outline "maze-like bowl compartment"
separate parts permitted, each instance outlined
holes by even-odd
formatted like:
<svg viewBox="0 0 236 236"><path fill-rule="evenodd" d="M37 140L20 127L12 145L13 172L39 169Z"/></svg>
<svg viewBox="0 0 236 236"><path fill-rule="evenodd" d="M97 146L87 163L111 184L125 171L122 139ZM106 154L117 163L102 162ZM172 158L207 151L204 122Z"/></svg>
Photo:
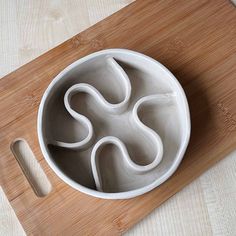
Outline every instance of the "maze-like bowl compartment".
<svg viewBox="0 0 236 236"><path fill-rule="evenodd" d="M190 119L187 101L183 90L175 77L162 65L149 57L139 53L123 49L110 49L91 54L75 62L62 71L51 83L43 95L38 114L38 135L41 149L46 160L50 166L61 179L74 188L90 195L103 198L118 199L134 197L149 191L166 181L176 170L182 159L189 141L190 131Z"/></svg>

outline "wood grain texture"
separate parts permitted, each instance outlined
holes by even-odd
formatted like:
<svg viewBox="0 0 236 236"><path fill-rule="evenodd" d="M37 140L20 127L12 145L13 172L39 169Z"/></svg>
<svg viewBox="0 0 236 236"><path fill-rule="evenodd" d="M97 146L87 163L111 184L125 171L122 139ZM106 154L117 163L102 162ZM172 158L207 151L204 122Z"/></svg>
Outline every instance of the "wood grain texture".
<svg viewBox="0 0 236 236"><path fill-rule="evenodd" d="M236 151L235 151L218 163L181 191L171 198L145 218L138 224L126 233L127 236L142 236L144 235L153 236L157 235L194 236L202 235L207 236L234 236L236 231L236 159Z"/></svg>
<svg viewBox="0 0 236 236"><path fill-rule="evenodd" d="M14 235L25 236L25 233L21 225L16 216L14 211L11 206L3 191L1 187L0 188L0 230L0 234L1 236Z"/></svg>
<svg viewBox="0 0 236 236"><path fill-rule="evenodd" d="M122 232L193 179L235 147L234 128L234 88L235 66L235 46L233 42L235 38L235 13L228 3L219 0L214 6L211 2L200 1L184 3L181 9L174 5L177 3L165 2L146 1L136 3L119 13L69 41L1 80L1 98L6 99L0 104L1 112L1 127L1 135L4 158L1 158L1 164L8 167L1 174L1 182L25 229L29 232L48 232L49 227L60 221L60 216L69 211L71 219L65 219L65 224L74 224L70 227L66 228L64 232L87 232L86 227L92 226L93 230L99 233L107 232L114 233ZM125 47L143 52L161 61L175 73L187 92L192 114L193 126L193 137L186 158L174 178L156 190L139 198L128 201L105 201L90 198L72 190L59 181L49 169L40 155L35 131L31 133L28 132L34 129L36 111L41 94L54 75L72 61L90 52L107 47ZM30 143L54 185L55 192L45 199L36 199L7 148L11 140L17 135L23 135ZM65 209L57 209L55 219L49 219L56 206L64 197L68 199L65 204ZM88 222L82 216L91 216L96 208L99 215ZM73 208L72 202L79 198L81 202ZM92 210L88 207L83 207L88 203L97 206ZM32 212L27 209L27 205L33 207L38 206ZM15 101L19 101L22 96L26 98L16 105ZM10 168L16 170L14 173L9 172ZM74 218L80 214L80 220ZM140 24L144 30L140 32ZM47 210L44 206L47 201ZM111 34L107 29L112 29ZM104 225L103 230L99 225ZM8 83L2 82L8 79ZM9 96L14 100L8 100ZM41 67L45 68L43 73ZM102 207L101 211L97 210ZM168 14L164 14L167 10Z"/></svg>
<svg viewBox="0 0 236 236"><path fill-rule="evenodd" d="M0 77L2 77L38 56L68 39L115 12L134 1L132 0L72 0L68 1L64 0L54 0L50 1L44 0L39 1L35 0L21 0L20 2L14 1L0 1L0 25L1 29L0 34L0 66Z"/></svg>

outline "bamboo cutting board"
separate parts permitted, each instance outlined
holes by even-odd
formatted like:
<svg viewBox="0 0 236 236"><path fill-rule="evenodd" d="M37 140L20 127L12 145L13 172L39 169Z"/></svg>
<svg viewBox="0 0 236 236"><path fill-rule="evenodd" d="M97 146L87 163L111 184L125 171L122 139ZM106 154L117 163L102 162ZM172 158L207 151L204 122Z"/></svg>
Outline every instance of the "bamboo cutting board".
<svg viewBox="0 0 236 236"><path fill-rule="evenodd" d="M221 0L211 1L169 1L140 1L136 2L55 48L0 80L0 184L3 188L21 223L28 234L39 235L55 235L64 233L68 235L116 235L125 231L206 170L230 152L236 147L236 10L230 2ZM72 189L61 181L46 164L39 148L36 130L36 119L39 102L45 89L53 78L70 63L88 54L106 48L126 48L138 51L148 55L161 62L171 70L181 83L186 93L189 103L192 122L192 135L188 150L181 165L173 177L152 192L130 200L103 200L90 197ZM17 138L24 138L29 144L53 186L53 191L44 198L37 198L21 170L10 149L10 144Z"/></svg>

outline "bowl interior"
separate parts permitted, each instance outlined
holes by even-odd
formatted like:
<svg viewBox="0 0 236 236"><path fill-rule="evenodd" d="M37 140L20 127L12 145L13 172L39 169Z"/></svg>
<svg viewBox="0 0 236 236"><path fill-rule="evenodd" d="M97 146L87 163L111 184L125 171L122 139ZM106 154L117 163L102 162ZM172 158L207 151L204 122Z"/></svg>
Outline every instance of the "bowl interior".
<svg viewBox="0 0 236 236"><path fill-rule="evenodd" d="M87 189L109 193L123 193L139 189L143 189L147 186L153 185L164 178L166 179L172 174L179 164L187 147L190 131L188 103L182 89L177 81L165 67L144 55L125 50L107 50L89 56L72 64L58 75L49 86L43 97L39 114L39 132L40 144L51 167L65 180L70 179L76 189L83 187L83 193ZM76 144L81 142L90 134L86 124L72 116L65 107L65 94L73 85L84 84L96 89L110 106L122 103L127 95L127 89L121 74L128 77L131 88L131 93L124 109L118 112L104 108L100 100L90 92L82 91L74 92L69 101L70 107L74 112L87 118L93 127L93 136L86 146L75 148ZM96 154L95 166L93 170L91 162L91 157L95 144L105 137L116 137L124 144L131 161L135 165L143 167L147 166L154 161L159 148L150 132L155 133L160 137L163 147L163 153L161 162L153 168L147 171L137 171L130 167L120 148L112 142L103 145ZM136 124L133 110L135 105L140 99L152 95L160 95L162 99L149 99L140 106L137 112L137 116L144 126ZM113 67L109 62L110 58L115 61ZM98 179L96 180L94 172L97 172Z"/></svg>

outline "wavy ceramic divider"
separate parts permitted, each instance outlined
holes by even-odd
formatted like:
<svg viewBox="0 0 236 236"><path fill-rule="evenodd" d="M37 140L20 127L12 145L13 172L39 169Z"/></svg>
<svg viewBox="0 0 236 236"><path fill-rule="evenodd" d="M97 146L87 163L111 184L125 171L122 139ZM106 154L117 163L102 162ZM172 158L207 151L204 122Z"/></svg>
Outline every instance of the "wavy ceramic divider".
<svg viewBox="0 0 236 236"><path fill-rule="evenodd" d="M57 83L64 74L59 75L49 87L42 100L39 112L39 124L38 128L40 144L43 152L49 164L61 178L73 187L89 194L100 197L109 198L126 198L138 195L148 191L163 182L174 172L181 160L188 142L190 130L189 116L187 104L184 94L179 85L175 88L168 82L165 89L161 93L157 91L156 94L152 92L146 96L141 95L132 100L133 89L132 84L126 72L116 60L118 59L122 63L127 63L127 58L123 56L123 61L120 55L127 54L132 57L136 53L126 50L107 50L96 54L92 54L89 58L85 58L81 63L96 63L96 60L101 61L105 66L107 71L111 72L118 79L123 91L123 97L119 103L110 103L99 91L96 87L88 83L81 82L74 78L69 84L64 78L64 82ZM122 117L122 114L129 114L123 117L123 123L130 119L134 130L138 130L141 135L136 139L141 142L145 142L149 143L153 150L146 150L147 155L155 154L153 157L144 163L138 164L131 156L125 142L115 135L97 135L90 119L73 108L72 99L80 94L88 94L90 101L94 100L96 103L95 109L97 109L99 114L105 116L107 120L116 119L113 117ZM185 106L172 114L176 116L178 135L173 130L173 138L184 139L179 141L179 146L173 156L177 156L177 159L173 158L171 165L163 171L163 166L159 169L164 173L159 178L159 182L155 180L155 171L162 162L162 160L165 155L165 149L172 148L165 145L166 134L162 134L164 142L157 131L146 125L139 116L141 110L146 107L155 105L161 103L160 107ZM48 99L52 97L56 90L60 91L61 86L64 95L64 106L69 115L79 124L84 126L88 133L82 139L70 141L56 139L44 131L50 127L45 109L50 102ZM49 146L60 147L65 152L72 152L64 150L72 150L80 159L79 154L87 151L87 156L90 160L91 172L96 186L96 190L89 189L79 184L64 172L62 166L58 166L52 155L57 155L53 152L50 152ZM110 172L109 176L104 176L100 168L103 161L102 150L109 145L113 145L119 150L120 156L118 161L122 163L121 167L117 167L115 172L119 173L114 177ZM141 74L142 68L136 66L141 64L140 58L143 55L137 53L137 64L134 68L144 80L146 75ZM114 182L114 178L117 178L116 184L122 183L117 188L121 192L115 193L114 187L109 189L109 181ZM137 176L141 176L148 180L137 182L131 180ZM68 73L71 71L76 74L73 70L77 66L70 65L73 67L65 69L64 73ZM124 125L117 129L117 136L122 136L120 130L128 128ZM107 169L111 168L108 162L104 162L102 166ZM179 122L177 116L181 117L184 122ZM151 73L156 70L149 65ZM67 163L71 159L64 154L63 158L68 158ZM150 58L143 56L146 63ZM127 186L124 184L126 180L130 183ZM178 114L182 108L184 114ZM86 66L82 70L86 70L90 67ZM175 89L180 87L180 92ZM165 111L159 114L165 115ZM167 123L169 119L167 115L166 119ZM143 88L144 94L147 89ZM177 81L172 81L172 83L177 83ZM170 128L174 129L173 124ZM173 143L178 141L174 139ZM105 132L107 127L104 127Z"/></svg>

